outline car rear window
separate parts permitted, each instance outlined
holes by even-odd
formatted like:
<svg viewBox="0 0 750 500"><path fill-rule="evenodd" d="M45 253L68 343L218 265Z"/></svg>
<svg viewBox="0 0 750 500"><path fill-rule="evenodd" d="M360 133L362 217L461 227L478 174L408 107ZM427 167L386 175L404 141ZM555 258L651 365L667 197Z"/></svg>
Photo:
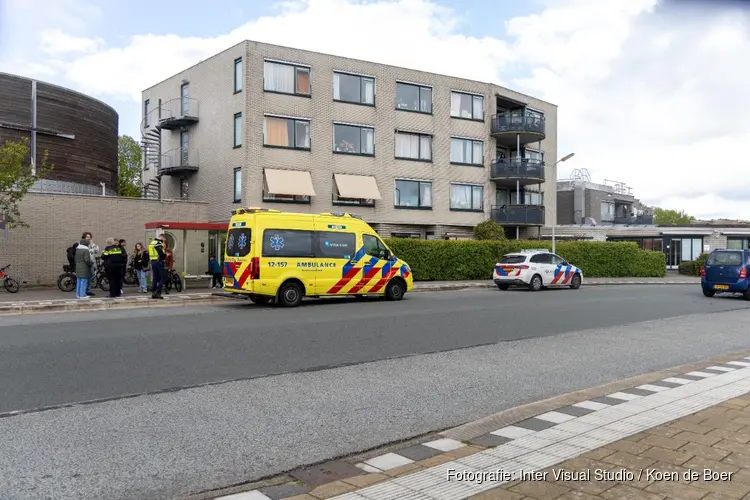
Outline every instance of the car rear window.
<svg viewBox="0 0 750 500"><path fill-rule="evenodd" d="M710 255L707 260L706 264L710 266L719 265L739 266L743 265L743 261L742 252L717 252Z"/></svg>
<svg viewBox="0 0 750 500"><path fill-rule="evenodd" d="M506 255L501 258L498 263L503 264L515 264L524 263L526 260L526 256L520 255Z"/></svg>
<svg viewBox="0 0 750 500"><path fill-rule="evenodd" d="M245 257L250 252L251 244L251 229L244 227L242 228L237 228L231 229L228 233L226 245L226 252L227 256L240 257Z"/></svg>

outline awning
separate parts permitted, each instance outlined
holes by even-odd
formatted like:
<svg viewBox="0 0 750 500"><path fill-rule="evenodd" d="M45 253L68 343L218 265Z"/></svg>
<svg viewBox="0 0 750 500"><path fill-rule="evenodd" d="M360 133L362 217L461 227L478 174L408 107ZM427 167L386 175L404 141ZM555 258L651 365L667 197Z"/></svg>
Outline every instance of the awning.
<svg viewBox="0 0 750 500"><path fill-rule="evenodd" d="M334 174L334 176L338 191L340 197L344 198L382 200L375 178L371 176L365 176L341 174Z"/></svg>
<svg viewBox="0 0 750 500"><path fill-rule="evenodd" d="M265 169L265 178L269 194L303 196L316 196L313 186L311 176L308 171L279 170L269 169Z"/></svg>

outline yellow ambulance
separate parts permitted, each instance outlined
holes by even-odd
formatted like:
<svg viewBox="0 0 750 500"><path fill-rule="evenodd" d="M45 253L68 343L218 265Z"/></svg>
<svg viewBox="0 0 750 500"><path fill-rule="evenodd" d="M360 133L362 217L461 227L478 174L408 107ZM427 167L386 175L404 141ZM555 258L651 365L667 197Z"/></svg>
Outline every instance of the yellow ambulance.
<svg viewBox="0 0 750 500"><path fill-rule="evenodd" d="M223 270L225 292L247 295L254 303L263 304L273 300L281 306L292 307L299 305L303 297L383 295L389 300L401 300L405 293L413 289L413 278L409 266L395 256L371 227L360 217L346 213L301 214L262 208L243 208L234 211L228 229Z"/></svg>

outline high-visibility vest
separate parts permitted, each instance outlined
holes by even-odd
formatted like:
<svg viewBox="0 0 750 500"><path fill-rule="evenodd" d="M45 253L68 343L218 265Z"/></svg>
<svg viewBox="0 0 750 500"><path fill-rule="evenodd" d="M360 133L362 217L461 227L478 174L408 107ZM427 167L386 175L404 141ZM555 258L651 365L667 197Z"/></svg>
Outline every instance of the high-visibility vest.
<svg viewBox="0 0 750 500"><path fill-rule="evenodd" d="M156 239L152 241L151 241L148 248L149 253L149 257L151 261L158 261L159 259L159 253L156 247L161 245L161 241Z"/></svg>
<svg viewBox="0 0 750 500"><path fill-rule="evenodd" d="M120 255L124 252L123 251L122 248L118 246L114 246L114 247L107 249L103 252L103 256Z"/></svg>

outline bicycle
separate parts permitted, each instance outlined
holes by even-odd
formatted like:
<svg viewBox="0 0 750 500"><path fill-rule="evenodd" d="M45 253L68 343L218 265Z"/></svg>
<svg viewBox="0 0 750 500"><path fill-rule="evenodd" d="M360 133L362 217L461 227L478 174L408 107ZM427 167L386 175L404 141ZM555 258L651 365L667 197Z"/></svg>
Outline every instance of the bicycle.
<svg viewBox="0 0 750 500"><path fill-rule="evenodd" d="M124 275L123 280L124 284L130 285L134 285L138 284L138 277L134 265L133 260L131 260L128 266Z"/></svg>
<svg viewBox="0 0 750 500"><path fill-rule="evenodd" d="M4 288L10 293L15 293L19 292L20 288L18 281L8 276L7 271L5 271L11 267L10 263L4 267L0 269L0 277L3 281Z"/></svg>
<svg viewBox="0 0 750 500"><path fill-rule="evenodd" d="M99 288L103 291L108 292L110 289L109 281L106 275L104 264L101 258L97 257L96 260L96 270L91 282L91 288Z"/></svg>
<svg viewBox="0 0 750 500"><path fill-rule="evenodd" d="M177 272L172 269L168 271L168 276L166 282L164 286L168 294L171 290L173 285L175 289L179 294L183 289L182 280L180 276Z"/></svg>
<svg viewBox="0 0 750 500"><path fill-rule="evenodd" d="M60 290L64 292L70 292L74 291L76 287L77 279L76 275L74 271L75 267L69 264L67 265L63 265L64 272L58 277L57 281L57 285Z"/></svg>

